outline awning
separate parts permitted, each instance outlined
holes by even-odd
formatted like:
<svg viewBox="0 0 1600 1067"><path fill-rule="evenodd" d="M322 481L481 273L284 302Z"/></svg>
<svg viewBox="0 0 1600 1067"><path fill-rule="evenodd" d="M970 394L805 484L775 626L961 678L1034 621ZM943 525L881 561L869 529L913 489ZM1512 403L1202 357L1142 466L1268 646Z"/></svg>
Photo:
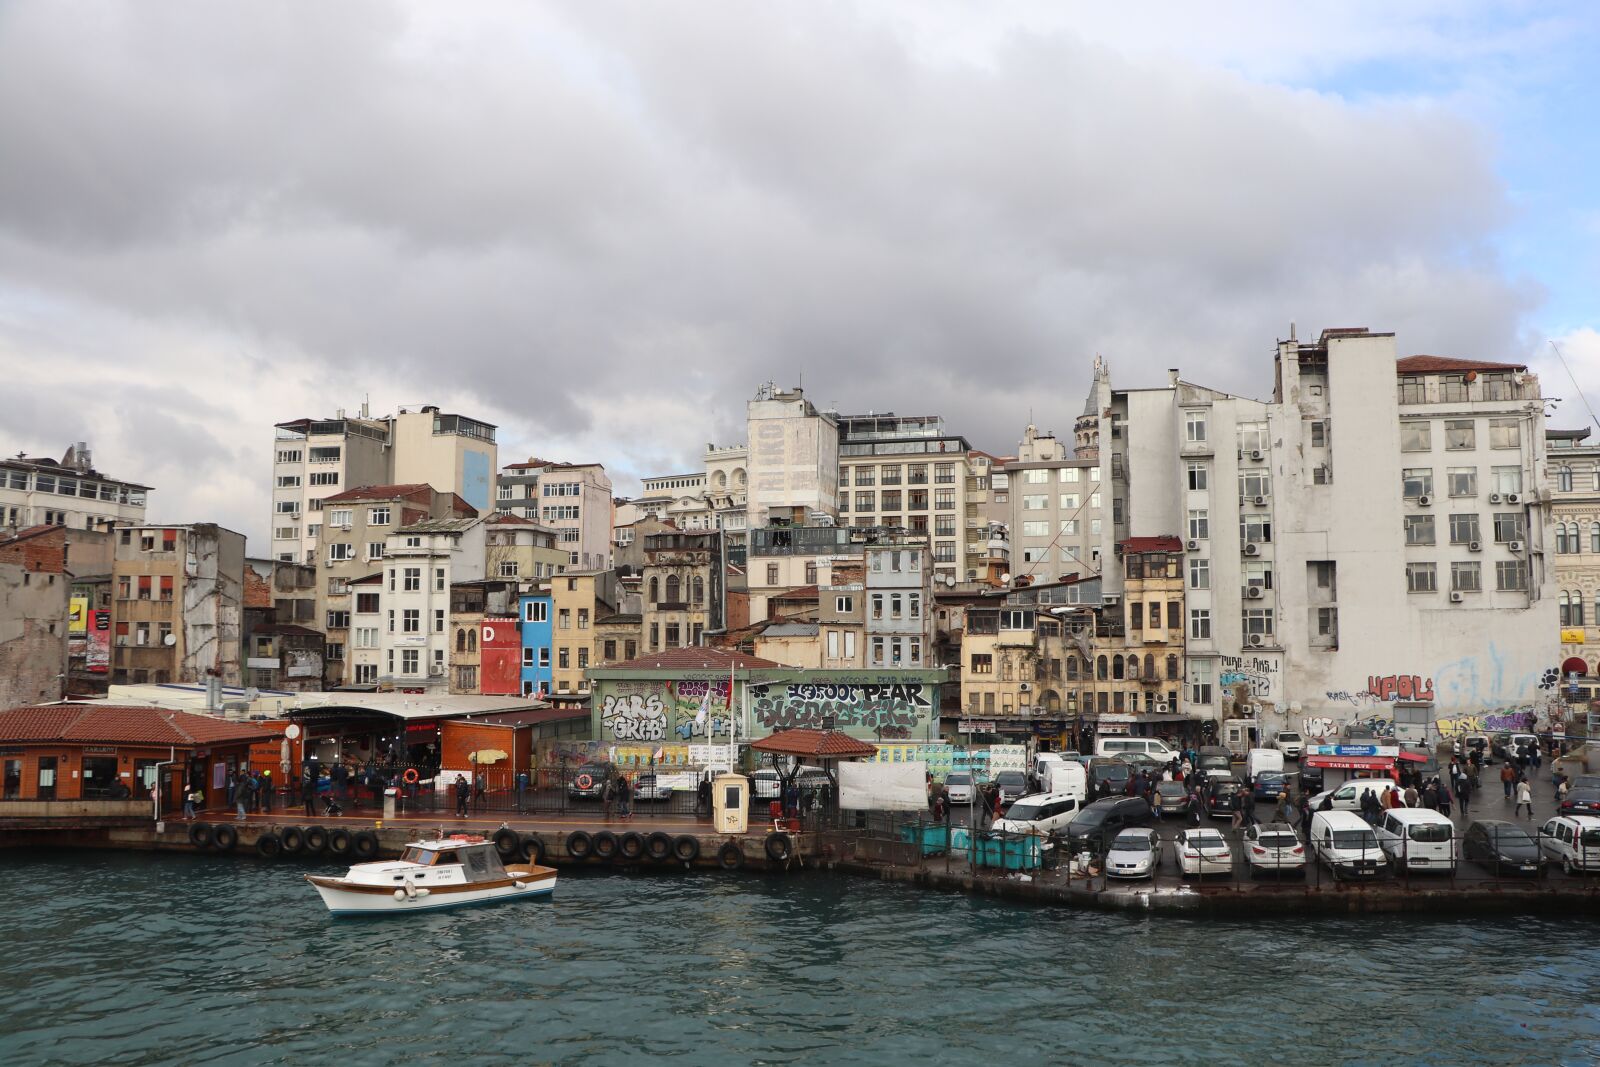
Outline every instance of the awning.
<svg viewBox="0 0 1600 1067"><path fill-rule="evenodd" d="M1575 675L1582 677L1587 676L1587 665L1582 657L1570 657L1564 661L1561 669L1563 676Z"/></svg>
<svg viewBox="0 0 1600 1067"><path fill-rule="evenodd" d="M1429 757L1427 753L1411 751L1402 749L1398 755L1397 759L1413 762L1426 762Z"/></svg>
<svg viewBox="0 0 1600 1067"><path fill-rule="evenodd" d="M1309 766L1333 769L1364 770L1376 771L1393 769L1394 759L1386 757L1341 756L1324 756L1314 755L1303 757L1302 764Z"/></svg>

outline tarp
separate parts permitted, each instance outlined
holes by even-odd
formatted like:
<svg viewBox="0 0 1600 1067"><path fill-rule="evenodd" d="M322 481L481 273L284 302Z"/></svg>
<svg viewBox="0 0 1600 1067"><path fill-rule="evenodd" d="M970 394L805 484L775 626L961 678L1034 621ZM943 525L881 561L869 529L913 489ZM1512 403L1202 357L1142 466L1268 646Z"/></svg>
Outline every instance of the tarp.
<svg viewBox="0 0 1600 1067"><path fill-rule="evenodd" d="M928 804L925 763L920 761L901 763L841 762L837 768L840 791L839 807L850 810L887 811L926 811Z"/></svg>

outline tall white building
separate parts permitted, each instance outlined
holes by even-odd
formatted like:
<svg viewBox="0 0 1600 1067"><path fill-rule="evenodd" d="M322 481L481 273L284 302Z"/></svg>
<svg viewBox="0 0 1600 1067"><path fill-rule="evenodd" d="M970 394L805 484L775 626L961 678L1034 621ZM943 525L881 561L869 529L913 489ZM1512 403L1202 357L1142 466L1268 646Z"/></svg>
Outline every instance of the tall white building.
<svg viewBox="0 0 1600 1067"><path fill-rule="evenodd" d="M481 518L450 518L425 519L402 527L388 535L384 556L384 581L379 600L384 624L379 639L381 656L377 682L403 690L447 693L451 630L449 623L452 583L483 580L486 551L486 522ZM367 591L367 586L356 586L358 595Z"/></svg>
<svg viewBox="0 0 1600 1067"><path fill-rule="evenodd" d="M1186 711L1210 719L1256 713L1263 733L1292 728L1320 738L1356 721L1382 734L1425 719L1447 734L1474 716L1549 711L1557 627L1550 549L1543 410L1537 379L1521 365L1415 356L1397 360L1393 334L1348 329L1325 331L1315 343L1279 342L1273 400L1252 400L1183 382L1175 371L1162 389L1113 390L1100 416L1099 449L1109 456L1114 515L1100 550L1105 561L1122 538L1176 533L1185 543ZM1104 589L1113 606L1122 592L1121 568L1108 564Z"/></svg>
<svg viewBox="0 0 1600 1067"><path fill-rule="evenodd" d="M60 460L22 455L0 460L0 530L14 531L37 525L61 526L76 531L106 531L116 525L138 525L144 522L147 487L138 484L108 477L94 468L90 450L85 442L76 442Z"/></svg>
<svg viewBox="0 0 1600 1067"><path fill-rule="evenodd" d="M765 527L773 516L804 523L810 513L838 514L839 426L832 415L818 411L806 398L802 389L783 390L768 382L747 405L748 457L748 528Z"/></svg>
<svg viewBox="0 0 1600 1067"><path fill-rule="evenodd" d="M501 471L497 493L496 510L530 520L557 531L558 546L568 553L568 565L574 569L595 570L610 567L613 520L612 483L601 463L567 464L531 458L526 462L509 464Z"/></svg>

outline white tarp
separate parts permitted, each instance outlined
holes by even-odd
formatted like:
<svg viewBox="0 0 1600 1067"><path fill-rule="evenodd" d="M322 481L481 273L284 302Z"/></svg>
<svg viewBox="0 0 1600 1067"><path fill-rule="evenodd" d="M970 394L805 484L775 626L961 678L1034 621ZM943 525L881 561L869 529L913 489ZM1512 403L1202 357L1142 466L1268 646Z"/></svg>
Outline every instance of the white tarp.
<svg viewBox="0 0 1600 1067"><path fill-rule="evenodd" d="M927 809L926 763L921 760L902 763L877 763L843 762L838 767L839 788L839 807L851 810L869 810L918 811Z"/></svg>
<svg viewBox="0 0 1600 1067"><path fill-rule="evenodd" d="M1003 771L1026 771L1027 750L1025 745L996 744L990 747L990 774L996 774Z"/></svg>

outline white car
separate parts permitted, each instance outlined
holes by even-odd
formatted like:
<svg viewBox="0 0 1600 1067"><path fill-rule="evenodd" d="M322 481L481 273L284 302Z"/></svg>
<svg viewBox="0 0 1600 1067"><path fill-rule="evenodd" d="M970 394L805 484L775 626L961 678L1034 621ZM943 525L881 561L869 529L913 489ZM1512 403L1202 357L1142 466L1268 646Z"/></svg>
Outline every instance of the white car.
<svg viewBox="0 0 1600 1067"><path fill-rule="evenodd" d="M944 780L947 799L951 805L960 804L965 805L971 803L974 795L974 781L971 772L955 771L947 774Z"/></svg>
<svg viewBox="0 0 1600 1067"><path fill-rule="evenodd" d="M1253 824L1246 830L1242 846L1252 878L1261 871L1276 873L1303 873L1306 869L1306 856L1304 847L1293 829L1286 823Z"/></svg>
<svg viewBox="0 0 1600 1067"><path fill-rule="evenodd" d="M646 774L639 777L634 785L634 800L639 801L669 801L674 790L671 785L660 782L655 774Z"/></svg>
<svg viewBox="0 0 1600 1067"><path fill-rule="evenodd" d="M1124 830L1117 835L1106 855L1103 868L1107 877L1126 878L1144 878L1153 877L1159 864L1160 837L1155 831L1142 828Z"/></svg>
<svg viewBox="0 0 1600 1067"><path fill-rule="evenodd" d="M1075 795L1066 793L1039 793L1020 797L1006 810L1005 817L994 822L993 829L1014 833L1046 835L1055 832L1063 832L1080 809L1079 801Z"/></svg>
<svg viewBox="0 0 1600 1067"><path fill-rule="evenodd" d="M1275 738L1272 744L1286 759L1299 759L1303 753L1304 743L1300 734L1295 732L1280 732Z"/></svg>
<svg viewBox="0 0 1600 1067"><path fill-rule="evenodd" d="M781 779L777 771L770 769L760 769L752 773L751 777L753 794L756 798L766 800L778 799L781 792Z"/></svg>
<svg viewBox="0 0 1600 1067"><path fill-rule="evenodd" d="M1554 817L1546 822L1538 835L1539 851L1553 861L1559 861L1564 872L1569 874L1600 870L1600 817L1580 815Z"/></svg>
<svg viewBox="0 0 1600 1067"><path fill-rule="evenodd" d="M1208 828L1187 828L1177 833L1173 843L1174 852L1180 871L1185 875L1203 876L1208 873L1231 873L1233 866L1233 858L1230 846L1219 830Z"/></svg>

